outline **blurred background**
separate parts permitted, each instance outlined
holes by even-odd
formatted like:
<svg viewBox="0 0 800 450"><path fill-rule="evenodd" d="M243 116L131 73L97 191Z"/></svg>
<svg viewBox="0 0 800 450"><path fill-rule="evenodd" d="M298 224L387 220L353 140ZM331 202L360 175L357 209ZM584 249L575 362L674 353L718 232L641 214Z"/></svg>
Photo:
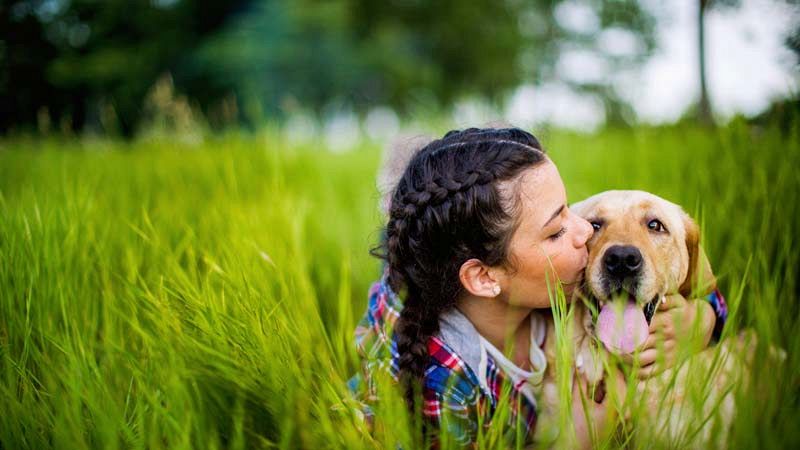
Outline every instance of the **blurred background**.
<svg viewBox="0 0 800 450"><path fill-rule="evenodd" d="M500 118L527 128L546 125L588 131L604 127L693 120L722 122L739 113L749 117L797 107L800 42L799 2L779 0L671 0L667 1L515 0L436 1L400 0L234 0L222 2L203 0L7 0L0 3L0 133L86 133L128 137L144 133L178 133L189 139L230 127L253 129L275 124L296 140L323 134L332 149L345 148L364 135L377 140L393 136L402 127L423 126L435 118L455 127Z"/></svg>
<svg viewBox="0 0 800 450"><path fill-rule="evenodd" d="M750 383L736 383L737 413L727 448L800 448L800 252L796 252L800 221L800 1L774 0L437 0L16 0L0 0L0 449L423 448L423 435L397 392L376 417L375 435L366 434L346 383L362 366L352 337L382 263L368 253L382 236L381 195L373 182L388 140L505 120L534 132L557 164L572 202L607 189L644 189L678 203L702 225L703 244L731 311L722 338L749 327L760 336ZM686 441L672 442L655 433L640 442L624 439L612 448L693 448ZM484 448L509 449L500 420ZM686 436L721 425L706 421L688 424ZM787 350L785 364L769 357L769 344ZM692 377L699 386L715 378Z"/></svg>

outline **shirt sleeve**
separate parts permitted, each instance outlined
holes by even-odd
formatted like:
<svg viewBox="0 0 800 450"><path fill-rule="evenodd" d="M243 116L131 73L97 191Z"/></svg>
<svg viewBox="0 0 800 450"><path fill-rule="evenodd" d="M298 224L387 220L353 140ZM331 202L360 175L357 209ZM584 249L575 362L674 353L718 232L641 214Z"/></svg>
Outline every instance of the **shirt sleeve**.
<svg viewBox="0 0 800 450"><path fill-rule="evenodd" d="M378 401L377 378L381 372L394 377L396 372L392 357L393 342L391 338L391 329L399 314L399 309L403 306L391 291L384 277L370 285L367 308L362 318L354 331L355 347L359 357L360 369L347 383L356 415L362 417L367 425L371 429L374 419L373 404Z"/></svg>
<svg viewBox="0 0 800 450"><path fill-rule="evenodd" d="M723 328L727 320L728 314L728 308L724 297L718 289L716 289L706 296L706 300L710 303L715 313L716 317L712 338L715 342L719 341Z"/></svg>
<svg viewBox="0 0 800 450"><path fill-rule="evenodd" d="M432 389L425 389L424 396L423 414L427 424L433 428L429 429L431 440L435 443L435 447L452 447L451 443L461 446L466 446L474 443L475 434L477 430L477 423L474 408L465 402L458 400Z"/></svg>

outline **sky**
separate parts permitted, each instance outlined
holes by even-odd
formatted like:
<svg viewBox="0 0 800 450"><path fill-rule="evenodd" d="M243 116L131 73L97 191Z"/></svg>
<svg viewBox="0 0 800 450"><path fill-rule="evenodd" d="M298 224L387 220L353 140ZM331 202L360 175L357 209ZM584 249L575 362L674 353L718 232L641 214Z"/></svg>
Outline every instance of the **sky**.
<svg viewBox="0 0 800 450"><path fill-rule="evenodd" d="M793 54L785 47L784 40L792 26L800 19L797 8L776 0L742 0L740 8L710 10L706 18L707 75L710 98L715 113L723 118L739 113L750 115L763 111L773 99L786 97L799 91L800 79ZM696 14L697 0L644 1L646 7L658 11L659 23L657 29L658 48L652 57L640 69L610 74L600 61L587 52L565 55L557 68L564 78L580 79L599 74L611 80L620 96L630 102L641 121L651 123L671 122L679 118L699 97ZM561 83L553 82L540 86L521 86L510 98L505 113L506 119L515 124L526 126L548 121L569 128L592 129L603 123L604 115L600 101L573 93ZM556 12L556 20L576 29L594 26L591 16L586 15L578 1ZM463 105L455 113L455 122L475 122L483 113L477 108ZM601 42L624 49L627 44L625 36L620 33L603 33Z"/></svg>

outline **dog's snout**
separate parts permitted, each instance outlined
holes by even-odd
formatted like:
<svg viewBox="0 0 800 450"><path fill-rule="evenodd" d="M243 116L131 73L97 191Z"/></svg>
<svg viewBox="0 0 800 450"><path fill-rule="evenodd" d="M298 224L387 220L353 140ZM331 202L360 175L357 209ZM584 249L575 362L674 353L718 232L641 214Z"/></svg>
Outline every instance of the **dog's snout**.
<svg viewBox="0 0 800 450"><path fill-rule="evenodd" d="M607 249L604 256L603 262L608 273L615 278L624 278L633 275L638 274L642 266L642 255L638 248L634 246L629 246L615 245Z"/></svg>

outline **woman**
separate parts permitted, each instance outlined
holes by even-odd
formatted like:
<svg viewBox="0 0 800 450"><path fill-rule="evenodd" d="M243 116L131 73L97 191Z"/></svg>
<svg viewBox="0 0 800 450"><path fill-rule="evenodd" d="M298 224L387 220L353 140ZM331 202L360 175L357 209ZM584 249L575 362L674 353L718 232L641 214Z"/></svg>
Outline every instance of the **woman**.
<svg viewBox="0 0 800 450"><path fill-rule="evenodd" d="M433 424L448 431L463 444L474 440L479 423L488 424L497 411L502 384L510 384L511 425L521 426L529 438L536 421L536 396L546 364L542 348L545 337L543 314L549 311L553 286L560 285L568 299L581 280L587 258L586 243L593 233L592 225L568 210L564 185L553 162L548 159L535 136L516 128L455 130L421 148L410 161L392 194L384 243L379 254L386 262L385 275L371 290L367 314L356 331L357 344L365 359L364 370L372 399L374 387L369 383L375 371L387 366L392 376L404 385L411 406L422 400L422 414ZM573 383L573 414L577 436L583 445L590 443L585 419L588 413L596 426L614 422L615 408L606 400L599 404L588 401L586 412L577 392L580 383ZM696 309L680 297L669 299L684 320L695 321L695 313L709 336L715 322L713 309ZM666 339L674 339L673 314L657 314L650 332L664 331ZM656 358L655 339L648 339L641 363L651 372Z"/></svg>

